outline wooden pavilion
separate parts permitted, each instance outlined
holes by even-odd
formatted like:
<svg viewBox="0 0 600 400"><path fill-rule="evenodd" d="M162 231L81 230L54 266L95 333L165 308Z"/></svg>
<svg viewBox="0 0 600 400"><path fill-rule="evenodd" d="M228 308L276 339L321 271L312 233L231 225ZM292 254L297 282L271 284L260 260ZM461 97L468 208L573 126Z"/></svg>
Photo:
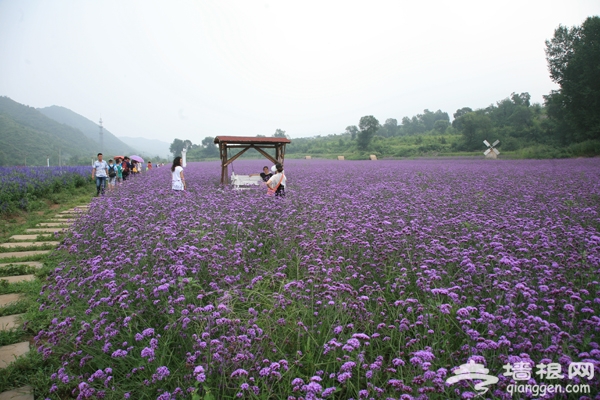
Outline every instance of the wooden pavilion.
<svg viewBox="0 0 600 400"><path fill-rule="evenodd" d="M218 144L221 162L221 184L228 183L227 169L229 165L249 149L255 149L274 164L278 162L283 163L285 155L285 145L292 142L288 138L268 137L256 137L234 136L217 136L214 140L214 144ZM228 149L243 149L230 158L228 154ZM265 151L267 149L275 149L275 158Z"/></svg>

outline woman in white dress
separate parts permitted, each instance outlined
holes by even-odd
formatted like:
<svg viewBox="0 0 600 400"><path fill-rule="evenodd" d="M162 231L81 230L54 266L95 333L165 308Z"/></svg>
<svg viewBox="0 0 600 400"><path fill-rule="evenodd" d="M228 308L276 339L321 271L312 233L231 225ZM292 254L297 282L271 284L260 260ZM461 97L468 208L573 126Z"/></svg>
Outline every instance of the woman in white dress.
<svg viewBox="0 0 600 400"><path fill-rule="evenodd" d="M183 168L181 165L182 163L182 157L177 156L174 160L171 168L172 174L172 189L178 191L182 191L186 189L186 185L184 177Z"/></svg>

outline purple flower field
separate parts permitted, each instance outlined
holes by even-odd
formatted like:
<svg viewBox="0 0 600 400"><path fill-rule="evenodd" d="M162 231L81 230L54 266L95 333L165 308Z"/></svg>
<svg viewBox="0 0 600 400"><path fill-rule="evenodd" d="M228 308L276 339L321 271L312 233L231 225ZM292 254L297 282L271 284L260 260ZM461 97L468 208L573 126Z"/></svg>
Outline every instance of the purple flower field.
<svg viewBox="0 0 600 400"><path fill-rule="evenodd" d="M14 205L22 209L27 209L28 201L52 192L57 192L66 187L84 186L86 178L90 176L91 167L78 166L70 167L0 167L0 214L13 211Z"/></svg>
<svg viewBox="0 0 600 400"><path fill-rule="evenodd" d="M192 163L184 170L189 192L171 192L169 168L155 169L128 181L116 191L92 201L90 214L79 220L61 246L66 255L41 291L42 309L53 317L50 327L36 337L41 354L61 359L62 367L54 372L48 398L163 399L470 399L477 394L472 380L445 383L458 367L471 361L482 364L498 379L480 399L510 399L505 363L560 364L565 378L551 381L533 372L526 384L587 384L593 389L587 395L545 394L520 394L518 398L599 398L600 349L600 159L534 161L442 160L340 162L319 160L286 160L287 196L283 199L266 197L264 188L239 191L219 187L220 169L217 163ZM566 372L571 362L593 363L594 376L568 378ZM235 173L258 173L266 161L236 161Z"/></svg>

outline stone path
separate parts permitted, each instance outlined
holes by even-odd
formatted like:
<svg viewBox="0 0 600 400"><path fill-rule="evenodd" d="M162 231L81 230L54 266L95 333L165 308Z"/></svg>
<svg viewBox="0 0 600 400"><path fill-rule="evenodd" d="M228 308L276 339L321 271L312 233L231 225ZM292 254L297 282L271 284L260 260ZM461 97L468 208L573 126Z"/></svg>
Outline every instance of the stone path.
<svg viewBox="0 0 600 400"><path fill-rule="evenodd" d="M17 240L32 241L37 240L38 236L39 236L45 239L50 238L53 236L51 235L46 235L48 234L42 235L41 233L37 235L36 234L22 235L13 235L8 239Z"/></svg>
<svg viewBox="0 0 600 400"><path fill-rule="evenodd" d="M14 303L19 301L23 296L22 294L17 293L14 293L10 294L0 295L0 307L6 306Z"/></svg>
<svg viewBox="0 0 600 400"><path fill-rule="evenodd" d="M26 386L21 388L5 392L0 394L0 400L34 400L33 393L33 388L29 386Z"/></svg>
<svg viewBox="0 0 600 400"><path fill-rule="evenodd" d="M22 242L4 243L0 244L0 248L29 248L33 247L54 246L58 246L60 242L56 241L48 241L46 242Z"/></svg>
<svg viewBox="0 0 600 400"><path fill-rule="evenodd" d="M38 224L35 228L26 229L26 235L14 235L10 237L10 242L0 244L0 248L7 248L16 250L9 252L0 252L0 269L10 266L24 265L40 269L44 263L37 261L23 261L28 258L50 253L52 250L29 250L36 247L45 246L58 246L60 242L53 240L38 241L38 239L55 239L54 233L66 231L73 222L77 218L88 210L88 206L80 206L70 210L64 211L47 220ZM0 370L7 367L18 358L27 354L30 350L30 342L21 342L0 347ZM25 386L20 388L0 393L0 400L34 400L33 387ZM24 314L15 314L0 317L0 331L19 329ZM0 295L0 309L20 301L23 295L18 293ZM9 284L34 280L36 275L0 276L0 281L4 281Z"/></svg>
<svg viewBox="0 0 600 400"><path fill-rule="evenodd" d="M72 224L72 222L44 222L46 223L41 223L37 224L37 226L42 227L63 227L68 226Z"/></svg>

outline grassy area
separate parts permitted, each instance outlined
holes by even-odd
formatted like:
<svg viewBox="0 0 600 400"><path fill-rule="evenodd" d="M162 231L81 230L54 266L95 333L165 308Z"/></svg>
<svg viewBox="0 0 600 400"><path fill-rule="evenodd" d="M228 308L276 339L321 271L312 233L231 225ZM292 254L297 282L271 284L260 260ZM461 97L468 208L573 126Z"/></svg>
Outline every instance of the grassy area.
<svg viewBox="0 0 600 400"><path fill-rule="evenodd" d="M10 236L17 234L24 234L26 229L34 228L36 224L46 221L62 211L75 207L75 206L89 203L95 192L95 184L90 180L84 186L49 194L46 198L37 200L31 206L28 211L19 210L3 216L0 220L0 243L6 242Z"/></svg>
<svg viewBox="0 0 600 400"><path fill-rule="evenodd" d="M0 347L21 342L34 342L34 336L41 330L46 328L50 323L48 314L41 310L38 300L48 274L55 269L61 259L69 256L61 252L16 259L12 258L0 260L1 264L26 261L41 261L44 265L42 269L16 264L0 267L0 277L32 274L36 275L36 280L13 283L0 280L0 294L21 293L22 297L19 301L0 308L0 317L17 314L24 314L23 318L26 322L21 329L9 331L0 331ZM86 185L50 194L45 198L37 200L28 211L19 210L4 216L0 221L0 243L11 242L10 235L25 234L25 230L55 217L57 213L89 202L95 192L95 185L90 181ZM46 360L32 347L28 355L19 359L0 373L0 393L9 390L27 385L34 387L49 387L50 371L56 369L57 360ZM55 241L59 239L53 236L38 236L38 239ZM0 249L3 253L17 251L19 249ZM51 249L51 246L32 249L33 250ZM35 398L39 397L40 393L35 392Z"/></svg>
<svg viewBox="0 0 600 400"><path fill-rule="evenodd" d="M39 295L42 290L45 280L51 270L56 266L55 262L46 263L42 269L36 270L15 266L9 267L16 273L34 273L37 279L31 281L0 285L0 294L15 293L22 293L23 297L20 301L5 307L0 308L0 316L18 314L23 314L23 320L27 321L20 329L0 332L0 346L8 345L23 342L29 342L32 350L25 356L20 358L4 369L0 375L0 393L27 385L37 388L41 387L46 388L50 386L50 371L54 370L59 362L54 359L44 360L33 345L35 335L50 324L49 316L41 310L38 301ZM41 392L35 391L35 398L39 398Z"/></svg>

